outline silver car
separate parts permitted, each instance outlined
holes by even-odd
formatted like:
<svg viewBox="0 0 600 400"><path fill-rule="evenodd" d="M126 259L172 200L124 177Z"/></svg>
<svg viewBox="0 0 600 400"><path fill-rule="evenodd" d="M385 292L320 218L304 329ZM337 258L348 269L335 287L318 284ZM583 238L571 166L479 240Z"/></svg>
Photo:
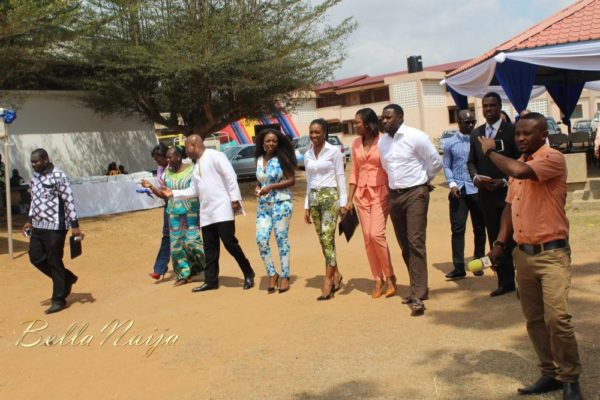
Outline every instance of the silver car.
<svg viewBox="0 0 600 400"><path fill-rule="evenodd" d="M436 138L434 138L433 142L439 154L443 154L444 145L444 141L449 138L454 136L455 135L460 132L457 130L445 130L440 137Z"/></svg>
<svg viewBox="0 0 600 400"><path fill-rule="evenodd" d="M256 169L255 148L255 144L245 144L234 147L230 147L224 150L224 153L232 165L237 175L238 179L247 178L251 178L256 179Z"/></svg>
<svg viewBox="0 0 600 400"><path fill-rule="evenodd" d="M301 136L293 139L293 144L295 148L295 153L298 163L298 168L304 169L304 156L306 152L310 147L311 144L309 136ZM343 156L344 168L350 156L349 151L349 146L344 146L338 136L332 134L328 134L328 142L341 150Z"/></svg>

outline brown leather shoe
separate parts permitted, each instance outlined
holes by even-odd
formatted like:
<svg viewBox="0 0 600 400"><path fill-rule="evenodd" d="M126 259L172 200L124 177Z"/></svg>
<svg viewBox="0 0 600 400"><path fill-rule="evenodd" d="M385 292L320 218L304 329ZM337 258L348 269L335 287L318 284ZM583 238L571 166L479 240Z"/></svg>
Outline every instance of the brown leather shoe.
<svg viewBox="0 0 600 400"><path fill-rule="evenodd" d="M381 297L383 293L384 283L381 279L377 279L376 281L375 279L375 286L372 292L372 298L375 299L379 298Z"/></svg>
<svg viewBox="0 0 600 400"><path fill-rule="evenodd" d="M396 278L395 276L389 276L387 280L387 289L385 293L385 297L388 298L395 296L396 294L397 289Z"/></svg>

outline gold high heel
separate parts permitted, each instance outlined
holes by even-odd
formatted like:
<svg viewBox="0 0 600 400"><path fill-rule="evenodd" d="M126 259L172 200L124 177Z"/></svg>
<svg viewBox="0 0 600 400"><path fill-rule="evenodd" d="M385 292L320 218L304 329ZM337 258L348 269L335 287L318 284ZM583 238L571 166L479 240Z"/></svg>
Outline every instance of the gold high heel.
<svg viewBox="0 0 600 400"><path fill-rule="evenodd" d="M372 298L375 299L379 298L381 297L383 293L384 283L381 279L377 279L375 282L375 286L372 292Z"/></svg>
<svg viewBox="0 0 600 400"><path fill-rule="evenodd" d="M395 296L397 291L396 278L394 275L387 278L387 289L385 293L385 297L388 298Z"/></svg>

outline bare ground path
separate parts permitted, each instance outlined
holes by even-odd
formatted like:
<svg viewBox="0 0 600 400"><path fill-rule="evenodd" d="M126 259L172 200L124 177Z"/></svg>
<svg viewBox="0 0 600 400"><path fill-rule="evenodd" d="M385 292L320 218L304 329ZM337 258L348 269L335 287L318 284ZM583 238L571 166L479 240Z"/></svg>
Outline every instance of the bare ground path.
<svg viewBox="0 0 600 400"><path fill-rule="evenodd" d="M240 271L223 248L221 257L222 285L218 291L196 294L189 292L195 284L174 288L171 279L153 284L148 276L160 241L161 209L85 220L81 223L86 234L83 256L66 264L81 278L73 289L68 310L47 317L43 312L49 302L50 282L28 263L26 240L19 235L15 247L18 258L8 260L5 239L0 243L0 399L249 399L516 399L516 388L537 378L535 356L528 340L518 300L513 294L492 299L487 295L495 286L495 277L489 275L447 283L443 274L451 269L447 190L440 186L433 192L429 214L428 243L431 296L424 317L412 318L400 298L371 300L372 283L360 232L349 242L337 240L340 267L345 279L344 289L330 302L317 302L324 271L323 260L314 230L302 222L303 179L299 179L291 231L293 281L289 293L267 295L267 282L254 237L255 202L251 197L253 182L242 183L248 216L237 219L237 235L259 278L257 288L243 292ZM570 299L584 370L582 383L587 399L600 399L600 251L598 247L600 216L596 213L570 212L574 272ZM387 232L402 295L406 295L407 275L390 225ZM134 324L125 333L125 325L112 335L101 329L115 321ZM163 344L148 356L144 341ZM560 392L531 399L560 399ZM174 344L164 343L171 334L179 337ZM473 252L470 232L466 254ZM24 333L31 323L38 332ZM46 341L52 345L34 345Z"/></svg>

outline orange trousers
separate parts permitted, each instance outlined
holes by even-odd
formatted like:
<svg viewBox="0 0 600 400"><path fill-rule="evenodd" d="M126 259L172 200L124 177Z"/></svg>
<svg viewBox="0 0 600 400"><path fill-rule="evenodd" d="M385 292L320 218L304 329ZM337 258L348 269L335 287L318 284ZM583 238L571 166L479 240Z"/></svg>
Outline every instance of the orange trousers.
<svg viewBox="0 0 600 400"><path fill-rule="evenodd" d="M387 186L377 186L375 187L366 187L358 188L355 194L354 201L362 229L367 254L373 278L382 280L386 277L394 276L389 249L386 239L386 224L389 213L389 191Z"/></svg>

